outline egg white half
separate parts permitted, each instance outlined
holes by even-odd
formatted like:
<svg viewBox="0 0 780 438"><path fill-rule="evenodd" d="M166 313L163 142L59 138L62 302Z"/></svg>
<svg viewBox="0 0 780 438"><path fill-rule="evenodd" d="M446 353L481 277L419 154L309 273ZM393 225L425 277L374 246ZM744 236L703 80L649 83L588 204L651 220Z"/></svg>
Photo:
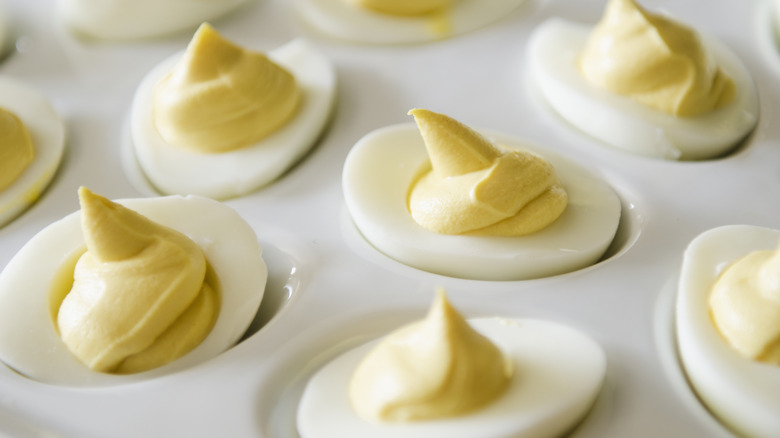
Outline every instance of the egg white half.
<svg viewBox="0 0 780 438"><path fill-rule="evenodd" d="M407 206L408 192L415 177L428 160L424 143L414 123L387 127L371 132L356 143L346 158L342 177L345 202L353 221L366 240L382 253L412 267L446 276L486 280L519 280L544 277L573 271L595 263L604 253L612 241L617 230L621 212L620 200L611 187L598 177L576 163L557 154L528 144L521 140L497 133L482 133L502 147L521 147L541 155L553 164L559 179L569 197L566 209L558 219L543 230L522 237L491 237L438 234L424 229L413 220Z"/></svg>
<svg viewBox="0 0 780 438"><path fill-rule="evenodd" d="M363 420L351 408L347 390L352 374L362 359L380 341L377 340L347 352L322 367L308 382L298 408L297 423L301 438L431 438L436 437L459 438L523 438L560 436L571 429L586 415L600 391L606 371L606 355L596 342L579 331L554 322L529 319L477 318L468 321L474 328L495 343L514 362L515 374L505 393L492 403L477 411L458 417L427 421L379 424Z"/></svg>
<svg viewBox="0 0 780 438"><path fill-rule="evenodd" d="M295 0L296 11L310 26L326 35L336 38L359 43L384 44L402 44L430 42L469 32L486 26L503 18L528 0L456 0L444 11L432 15L407 17L390 15L366 9L349 0Z"/></svg>
<svg viewBox="0 0 780 438"><path fill-rule="evenodd" d="M57 5L59 14L65 23L77 31L94 38L120 40L151 38L189 29L193 30L203 22L212 20L231 11L244 4L246 0L100 0L58 0Z"/></svg>
<svg viewBox="0 0 780 438"><path fill-rule="evenodd" d="M724 45L712 39L704 38L704 42L722 68L736 82L737 96L731 104L707 114L695 117L681 118L647 107L628 98L590 85L580 72L577 62L593 27L556 18L544 22L535 29L529 41L529 61L533 80L549 104L567 121L582 131L614 147L645 156L673 160L693 160L717 157L727 152L752 131L758 121L759 109L757 94L751 75L739 58Z"/></svg>
<svg viewBox="0 0 780 438"><path fill-rule="evenodd" d="M266 185L280 176L301 158L313 146L328 122L335 98L336 80L335 70L331 63L303 40L298 39L268 53L268 57L292 73L302 91L302 102L291 120L271 135L252 145L226 153L212 154L194 152L174 147L165 142L155 128L152 112L154 86L170 72L182 56L183 51L167 59L150 71L140 84L136 92L131 113L131 139L136 158L145 176L156 189L164 194L193 194L218 199L224 199L242 195Z"/></svg>
<svg viewBox="0 0 780 438"><path fill-rule="evenodd" d="M216 356L237 342L252 321L263 297L267 278L267 269L255 232L232 208L213 200L192 196L184 197L173 196L157 198L130 199L117 201L156 222L175 229L190 237L203 251L220 284L220 311L213 329L199 345L187 354L174 361L156 369L131 375L113 375L93 371L77 360L60 339L50 311L50 300L57 270L85 246L81 225L80 211L73 213L45 228L33 237L12 259L0 275L0 359L16 371L33 379L48 383L72 386L93 386L121 384L166 375L189 367Z"/></svg>
<svg viewBox="0 0 780 438"><path fill-rule="evenodd" d="M51 106L47 98L37 90L21 82L0 76L0 106L15 114L25 126L33 143L34 159L13 184L0 191L0 227L13 219L38 199L55 175L64 152L65 142L65 128L63 122Z"/></svg>
<svg viewBox="0 0 780 438"><path fill-rule="evenodd" d="M750 360L738 354L718 332L710 317L709 295L720 274L730 265L753 251L776 249L780 238L780 230L744 225L736 225L715 228L700 235L690 243L684 254L676 304L676 328L679 356L690 383L699 397L714 415L733 430L746 436L763 437L777 437L780 426L780 367Z"/></svg>

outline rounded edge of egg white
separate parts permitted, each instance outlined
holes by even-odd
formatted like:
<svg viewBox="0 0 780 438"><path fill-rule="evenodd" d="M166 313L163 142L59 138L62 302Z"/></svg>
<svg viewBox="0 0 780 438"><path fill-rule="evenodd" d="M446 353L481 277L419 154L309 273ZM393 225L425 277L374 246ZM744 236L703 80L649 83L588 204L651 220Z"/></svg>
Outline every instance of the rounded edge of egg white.
<svg viewBox="0 0 780 438"><path fill-rule="evenodd" d="M381 128L366 135L353 146L346 158L342 177L345 202L353 222L365 239L378 251L395 260L411 267L440 275L479 280L528 280L572 272L594 264L602 257L614 239L621 218L621 201L611 186L597 176L571 160L551 151L531 145L522 140L499 133L481 132L503 148L520 147L540 154L554 166L560 182L568 194L568 204L562 215L547 227L533 234L518 237L446 235L428 231L416 223L409 212L407 202L409 188L428 157L423 140L415 124L410 123Z"/></svg>
<svg viewBox="0 0 780 438"><path fill-rule="evenodd" d="M85 247L79 210L42 229L11 259L0 275L0 360L21 374L37 381L67 386L103 386L124 384L161 377L189 368L215 357L235 345L253 320L264 295L268 272L256 234L235 210L217 201L195 196L169 196L167 197L126 199L116 201L158 223L180 231L192 239L203 251L209 264L218 277L220 284L220 312L213 328L199 345L183 356L163 366L141 373L122 375L96 372L85 366L74 357L60 338L50 312L50 302L55 274L75 252Z"/></svg>
<svg viewBox="0 0 780 438"><path fill-rule="evenodd" d="M697 236L689 245L684 253L676 300L675 317L676 338L681 366L693 390L708 409L719 421L734 431L750 436L765 437L775 436L780 427L780 367L757 362L743 357L733 349L717 330L710 317L709 294L720 274L730 265L751 252L761 250L775 250L780 240L780 230L747 225L731 225L711 229Z"/></svg>
<svg viewBox="0 0 780 438"><path fill-rule="evenodd" d="M759 106L756 88L750 73L739 58L723 44L712 38L702 37L702 41L712 53L716 61L735 82L738 90L736 100L725 107L697 117L681 118L645 106L629 98L591 86L581 74L577 65L577 59L585 45L593 26L554 17L538 25L529 39L529 62L532 80L539 87L547 102L562 118L581 131L611 146L630 153L669 160L699 160L719 157L732 150L753 131L759 120Z"/></svg>
<svg viewBox="0 0 780 438"><path fill-rule="evenodd" d="M422 16L395 16L365 9L360 7L349 0L295 0L294 5L298 14L309 26L325 35L342 40L358 43L377 44L403 44L426 43L453 37L485 27L503 18L529 0L502 0L485 2L478 0L465 0L455 1L439 18L435 13ZM434 30L440 19L450 30L444 33Z"/></svg>
<svg viewBox="0 0 780 438"><path fill-rule="evenodd" d="M17 80L0 76L0 106L16 115L25 126L31 138L35 154L33 160L12 184L0 192L0 227L6 225L37 201L53 179L59 167L65 148L65 125L46 97L35 88Z"/></svg>
<svg viewBox="0 0 780 438"><path fill-rule="evenodd" d="M469 323L498 346L514 363L514 375L505 393L488 405L476 411L461 416L418 422L377 424L362 419L351 408L347 390L352 374L362 359L381 339L375 340L342 354L320 368L309 380L300 401L297 416L298 430L302 438L322 438L336 436L347 438L396 438L400 436L408 438L428 438L438 436L453 438L501 438L509 436L520 438L559 436L571 430L586 417L601 390L607 369L606 354L598 343L578 330L556 322L534 319L509 319L496 317L469 319ZM571 372L570 365L577 363L577 372Z"/></svg>
<svg viewBox="0 0 780 438"><path fill-rule="evenodd" d="M302 158L314 145L329 121L336 95L336 70L325 56L316 51L303 39L297 39L267 53L269 58L292 73L303 92L300 107L289 121L275 132L256 143L237 150L216 154L197 153L171 146L161 138L154 125L152 112L154 88L158 82L173 69L184 52L177 53L165 60L150 71L138 86L132 105L130 120L131 145L137 163L148 182L161 194L193 194L218 199L226 199L240 196L258 189L276 180Z"/></svg>
<svg viewBox="0 0 780 438"><path fill-rule="evenodd" d="M65 25L75 33L91 38L118 41L159 38L189 30L194 31L202 22L212 20L229 13L247 3L247 0L195 1L180 1L132 0L99 2L80 0L56 0L56 11Z"/></svg>

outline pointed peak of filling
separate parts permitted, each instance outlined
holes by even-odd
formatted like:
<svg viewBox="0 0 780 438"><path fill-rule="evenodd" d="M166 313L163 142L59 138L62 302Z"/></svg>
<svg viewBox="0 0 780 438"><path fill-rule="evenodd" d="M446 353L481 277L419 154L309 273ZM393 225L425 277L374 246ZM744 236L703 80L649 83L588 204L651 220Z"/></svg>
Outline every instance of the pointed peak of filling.
<svg viewBox="0 0 780 438"><path fill-rule="evenodd" d="M78 192L81 209L82 230L88 250L96 259L104 262L122 260L133 256L139 253L152 242L152 235L155 229L156 225L140 214L93 192L85 187L80 187Z"/></svg>
<svg viewBox="0 0 780 438"><path fill-rule="evenodd" d="M434 172L441 178L460 175L481 170L490 167L493 163L502 153L486 138L466 125L446 115L423 109L413 109L408 112L413 116L425 143Z"/></svg>

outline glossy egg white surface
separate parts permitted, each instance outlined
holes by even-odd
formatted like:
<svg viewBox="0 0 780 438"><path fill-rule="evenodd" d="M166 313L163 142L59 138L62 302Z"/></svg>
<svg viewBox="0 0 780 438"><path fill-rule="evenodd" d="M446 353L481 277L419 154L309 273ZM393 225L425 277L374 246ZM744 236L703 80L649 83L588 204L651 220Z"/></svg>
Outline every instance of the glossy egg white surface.
<svg viewBox="0 0 780 438"><path fill-rule="evenodd" d="M587 413L600 391L607 367L606 357L601 347L594 341L579 331L561 324L542 320L490 318L469 319L472 326L498 346L511 359L515 369L513 379L503 395L483 408L463 416L426 421L381 424L363 420L351 408L347 390L352 374L362 359L379 341L374 341L349 351L326 364L311 378L302 396L297 416L298 428L302 438L435 438L439 437L456 438L525 438L558 437L573 428Z"/></svg>
<svg viewBox="0 0 780 438"><path fill-rule="evenodd" d="M194 194L219 199L231 198L253 191L274 181L304 156L320 136L330 118L330 113L334 105L336 89L336 77L335 70L330 61L302 39L296 39L268 53L268 57L292 73L302 91L302 99L300 107L290 120L278 130L255 144L229 152L214 154L192 152L169 145L159 134L154 125L152 112L154 88L158 81L171 71L183 54L179 53L158 64L141 82L136 92L131 112L131 139L138 165L148 181L162 194Z"/></svg>
<svg viewBox="0 0 780 438"><path fill-rule="evenodd" d="M57 0L57 11L63 21L76 31L92 38L111 40L128 40L161 37L172 33L195 29L203 22L215 19L245 4L246 0L113 0Z"/></svg>
<svg viewBox="0 0 780 438"><path fill-rule="evenodd" d="M566 209L555 222L538 232L520 237L488 237L438 234L424 229L413 220L407 208L407 195L413 181L428 159L424 143L415 124L402 124L379 129L367 134L354 145L345 162L342 180L345 202L356 227L377 250L392 258L417 269L455 277L489 280L517 280L545 277L581 269L598 261L613 240L620 220L621 208L619 197L605 181L576 163L560 155L504 134L484 133L498 145L505 148L519 147L538 153L552 163L560 181L569 196Z"/></svg>
<svg viewBox="0 0 780 438"><path fill-rule="evenodd" d="M34 150L34 159L15 182L0 192L0 227L12 220L38 199L54 177L63 155L65 147L65 128L64 123L52 107L49 101L42 93L30 86L15 79L0 76L0 106L15 114L25 126L30 136Z"/></svg>
<svg viewBox="0 0 780 438"><path fill-rule="evenodd" d="M680 277L676 307L676 326L679 356L684 370L693 389L704 404L720 421L739 435L768 438L777 436L780 431L780 367L750 360L738 354L719 333L713 324L710 316L709 295L720 274L730 265L751 252L776 249L780 240L780 230L744 225L732 225L708 230L694 239L685 251Z"/></svg>
<svg viewBox="0 0 780 438"><path fill-rule="evenodd" d="M213 200L192 196L186 197L172 197L130 199L117 201L160 224L176 229L189 237L200 247L219 281L221 305L215 325L207 336L196 348L173 362L149 371L127 375L115 375L93 371L77 360L60 339L50 309L52 290L57 270L85 248L79 211L71 214L41 230L19 251L0 274L0 360L21 374L42 382L70 386L99 386L123 384L155 378L188 368L214 357L235 344L244 333L254 317L263 297L267 278L267 270L255 232L233 209Z"/></svg>
<svg viewBox="0 0 780 438"><path fill-rule="evenodd" d="M312 28L327 36L357 43L384 44L400 44L423 43L442 39L473 31L500 20L520 7L526 0L456 0L443 11L422 16L395 16L374 11L361 7L351 0L295 0L295 5L298 15Z"/></svg>
<svg viewBox="0 0 780 438"><path fill-rule="evenodd" d="M757 92L750 73L739 58L723 44L710 38L704 38L705 44L712 52L717 62L735 82L738 95L732 103L720 109L697 117L681 118L642 105L629 98L590 85L579 70L577 60L585 45L593 26L552 18L538 25L528 41L529 61L534 83L551 107L573 126L611 146L633 153L650 157L672 160L694 160L718 157L735 148L739 142L749 134L758 122L759 110Z"/></svg>

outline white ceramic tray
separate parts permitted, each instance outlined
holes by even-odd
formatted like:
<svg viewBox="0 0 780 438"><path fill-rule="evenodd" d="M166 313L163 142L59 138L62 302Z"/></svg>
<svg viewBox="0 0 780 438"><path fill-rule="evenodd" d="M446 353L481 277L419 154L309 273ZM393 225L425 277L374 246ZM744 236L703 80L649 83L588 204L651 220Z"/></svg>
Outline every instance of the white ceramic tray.
<svg viewBox="0 0 780 438"><path fill-rule="evenodd" d="M581 134L550 111L528 82L526 43L534 26L553 15L595 23L604 4L601 0L533 0L495 24L469 34L431 44L387 47L351 44L324 38L297 22L289 0L257 0L212 24L235 42L270 49L302 35L331 59L338 70L338 101L331 125L313 151L274 184L247 196L229 201L257 231L270 269L266 297L251 331L240 344L210 361L167 377L115 387L74 389L38 383L0 365L0 437L127 437L154 436L295 438L294 413L303 382L312 371L339 352L425 314L436 286L445 286L454 304L468 316L494 315L551 319L576 327L597 340L608 353L607 381L592 412L571 436L579 437L730 436L700 405L687 386L676 361L671 321L674 284L684 247L699 233L719 225L740 224L780 227L780 128L778 122L780 59L770 39L768 4L760 1L702 0L683 2L660 0L642 2L651 9L663 8L697 28L722 40L740 55L755 79L761 100L760 124L740 149L723 158L699 162L669 162L631 155L605 146ZM605 261L577 272L533 281L496 282L455 279L427 273L395 262L374 250L355 230L345 209L341 189L341 166L355 140L377 127L412 121L405 113L416 106L443 112L473 126L504 132L547 146L579 161L607 180L622 198L623 214L618 236ZM78 209L76 190L80 184L111 198L148 196L149 192L133 184L120 159L126 118L136 85L153 65L187 45L190 34L136 43L103 43L76 39L63 29L51 1L14 0L1 3L14 25L15 51L0 63L0 74L25 80L46 94L67 124L67 152L56 178L37 204L0 230L0 266L4 266L22 245L44 226Z"/></svg>

